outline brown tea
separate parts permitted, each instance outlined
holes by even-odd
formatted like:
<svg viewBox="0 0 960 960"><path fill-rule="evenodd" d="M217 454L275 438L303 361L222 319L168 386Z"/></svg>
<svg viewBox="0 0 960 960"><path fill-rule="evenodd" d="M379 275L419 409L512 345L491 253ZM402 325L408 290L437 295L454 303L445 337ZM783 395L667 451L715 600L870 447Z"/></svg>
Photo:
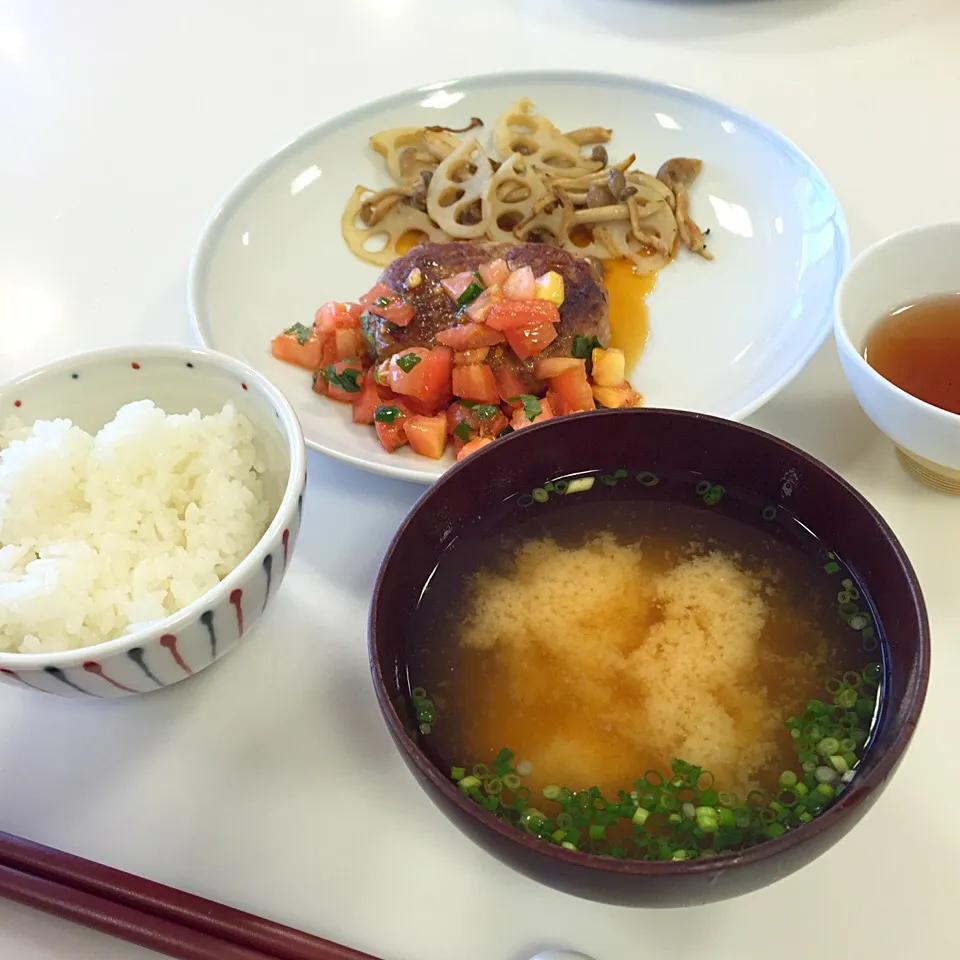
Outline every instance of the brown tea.
<svg viewBox="0 0 960 960"><path fill-rule="evenodd" d="M908 393L930 404L960 415L960 293L928 297L898 307L878 322L868 333L864 346L864 358L881 376Z"/></svg>

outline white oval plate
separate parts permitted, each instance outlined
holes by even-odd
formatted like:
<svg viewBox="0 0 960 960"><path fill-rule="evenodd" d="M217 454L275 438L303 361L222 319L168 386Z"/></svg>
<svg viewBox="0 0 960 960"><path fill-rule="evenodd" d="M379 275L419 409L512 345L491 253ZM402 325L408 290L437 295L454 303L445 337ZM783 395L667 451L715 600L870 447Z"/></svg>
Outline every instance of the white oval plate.
<svg viewBox="0 0 960 960"><path fill-rule="evenodd" d="M355 109L306 133L253 171L227 198L208 225L191 266L189 304L195 328L205 345L239 358L269 378L287 395L301 419L307 445L358 467L394 477L428 483L440 476L453 458L432 462L403 449L392 455L382 450L372 429L353 426L348 408L312 394L309 374L271 358L269 344L274 334L296 322L311 323L317 307L328 299L355 300L373 284L379 271L351 255L340 236L340 214L357 183L376 188L390 184L381 160L366 144L371 133L393 126L439 124L457 127L476 115L486 122L485 138L502 110L524 95L563 130L596 124L613 128L612 157L636 151L639 168L654 173L665 159L677 156L701 157L705 165L690 194L693 217L710 232L709 245L717 257L711 264L683 251L661 274L649 301L650 333L645 352L629 377L649 405L692 410L739 420L756 410L794 377L818 349L830 329L833 294L849 257L846 227L837 199L819 171L795 146L773 130L727 106L684 89L631 78L574 72L536 73L476 77L428 85Z"/></svg>

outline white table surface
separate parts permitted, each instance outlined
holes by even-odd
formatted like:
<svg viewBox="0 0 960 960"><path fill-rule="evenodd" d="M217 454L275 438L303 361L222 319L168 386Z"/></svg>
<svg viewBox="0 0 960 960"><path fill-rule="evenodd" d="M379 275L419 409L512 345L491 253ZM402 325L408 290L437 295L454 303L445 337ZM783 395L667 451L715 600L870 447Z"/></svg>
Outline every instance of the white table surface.
<svg viewBox="0 0 960 960"><path fill-rule="evenodd" d="M683 911L636 911L578 901L517 876L459 836L407 775L380 719L365 667L365 615L380 554L420 488L366 475L312 454L303 535L282 593L255 636L214 669L167 691L121 702L68 701L0 687L0 828L276 919L392 960L520 960L542 945L563 944L608 960L642 957L805 960L814 955L947 958L959 953L954 894L960 880L960 771L953 737L960 726L960 699L947 681L960 671L960 594L956 581L960 502L925 490L907 478L846 389L830 342L797 381L750 420L822 458L862 490L890 520L917 567L929 606L936 648L925 717L897 777L861 826L819 861L771 888L736 901ZM0 377L75 350L110 344L190 339L185 302L186 271L193 246L215 203L258 161L318 121L375 96L417 84L498 69L571 66L628 72L687 85L728 101L777 127L811 155L831 180L847 212L855 252L882 236L920 222L959 217L960 4L953 0L617 0L349 0L164 0L2 0L0 15ZM153 954L20 907L0 901L0 958L128 960ZM325 549L326 534L348 526L355 553Z"/></svg>

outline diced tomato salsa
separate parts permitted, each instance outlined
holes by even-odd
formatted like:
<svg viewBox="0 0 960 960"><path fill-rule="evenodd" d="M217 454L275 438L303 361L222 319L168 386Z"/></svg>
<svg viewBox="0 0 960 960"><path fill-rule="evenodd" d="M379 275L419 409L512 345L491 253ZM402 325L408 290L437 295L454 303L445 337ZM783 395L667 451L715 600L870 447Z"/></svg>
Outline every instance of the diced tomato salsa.
<svg viewBox="0 0 960 960"><path fill-rule="evenodd" d="M454 306L450 327L436 333L436 344L403 348L388 357L374 358L367 343L365 313L404 328L417 316L414 306L399 292L380 282L356 302L329 301L319 308L310 327L297 323L277 335L270 344L273 357L314 372L314 392L350 406L353 423L374 427L382 447L391 454L405 445L418 455L440 460L451 442L458 461L507 434L567 414L603 407L622 408L642 405L642 399L625 378L623 353L582 337L574 337L573 355L542 355L557 338L564 293L563 277L553 272L536 277L528 266L512 269L503 258L442 280L443 293ZM532 361L533 382L524 381L510 355L517 361Z"/></svg>

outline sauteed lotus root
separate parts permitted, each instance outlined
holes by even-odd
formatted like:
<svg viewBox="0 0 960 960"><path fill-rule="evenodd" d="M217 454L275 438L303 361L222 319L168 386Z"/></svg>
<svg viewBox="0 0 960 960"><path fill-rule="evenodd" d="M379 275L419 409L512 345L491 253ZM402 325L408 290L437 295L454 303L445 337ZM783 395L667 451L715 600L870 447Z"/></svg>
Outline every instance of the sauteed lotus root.
<svg viewBox="0 0 960 960"><path fill-rule="evenodd" d="M342 236L354 255L381 268L419 243L486 239L499 242L540 242L561 247L571 253L600 260L625 258L634 263L637 273L654 273L672 259L679 244L706 259L712 259L702 232L690 215L688 190L702 168L701 159L673 158L663 163L655 176L637 169L635 153L611 163L607 146L614 131L597 125L562 133L546 116L534 112L534 103L525 97L510 106L495 122L492 138L497 160L475 136L483 121L475 117L461 130L437 126L396 128L375 133L368 143L382 158L395 185L377 191L357 185L342 216Z"/></svg>

